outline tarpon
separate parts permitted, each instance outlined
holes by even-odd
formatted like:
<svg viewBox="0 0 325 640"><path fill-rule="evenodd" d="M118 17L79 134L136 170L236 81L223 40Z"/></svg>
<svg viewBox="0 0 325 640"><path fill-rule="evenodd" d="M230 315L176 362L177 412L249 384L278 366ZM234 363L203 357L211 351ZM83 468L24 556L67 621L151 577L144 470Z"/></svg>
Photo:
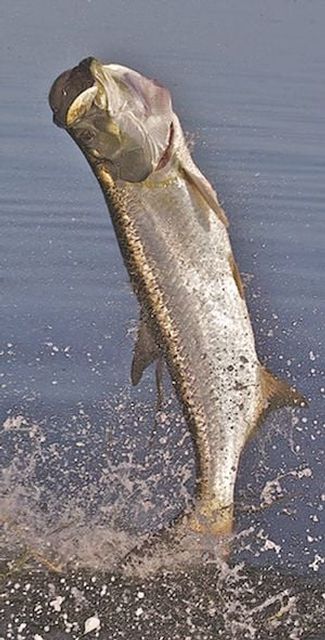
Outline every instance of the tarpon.
<svg viewBox="0 0 325 640"><path fill-rule="evenodd" d="M297 391L275 377L259 362L241 278L229 241L226 216L211 185L192 160L179 120L173 109L169 90L129 68L114 64L103 64L93 58L87 58L76 67L60 75L51 88L49 99L55 123L67 130L85 155L100 185L109 209L123 258L140 305L140 319L131 372L132 382L137 385L145 368L160 356L166 362L194 442L197 461L197 493L195 505L187 525L194 531L223 535L232 531L235 481L242 450L268 409L287 404L301 404L304 399Z"/></svg>

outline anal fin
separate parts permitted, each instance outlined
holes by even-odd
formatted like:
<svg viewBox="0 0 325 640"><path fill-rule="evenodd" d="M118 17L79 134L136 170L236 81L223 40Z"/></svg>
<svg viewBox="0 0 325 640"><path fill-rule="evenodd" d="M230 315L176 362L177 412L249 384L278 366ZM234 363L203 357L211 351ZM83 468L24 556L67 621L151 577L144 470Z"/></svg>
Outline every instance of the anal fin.
<svg viewBox="0 0 325 640"><path fill-rule="evenodd" d="M134 350L133 358L131 368L131 380L133 385L136 386L140 381L143 373L146 368L160 356L160 351L144 318L140 316L140 320Z"/></svg>
<svg viewBox="0 0 325 640"><path fill-rule="evenodd" d="M278 378L265 368L261 366L261 381L263 398L265 402L264 410L268 411L285 406L295 406L308 405L307 401L303 395L293 387L292 387L285 381Z"/></svg>

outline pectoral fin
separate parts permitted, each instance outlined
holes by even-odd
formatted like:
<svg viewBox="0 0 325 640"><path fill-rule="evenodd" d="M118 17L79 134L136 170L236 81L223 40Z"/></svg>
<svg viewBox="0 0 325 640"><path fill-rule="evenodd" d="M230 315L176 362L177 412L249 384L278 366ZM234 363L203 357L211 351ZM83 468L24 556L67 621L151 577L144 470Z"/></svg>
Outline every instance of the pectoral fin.
<svg viewBox="0 0 325 640"><path fill-rule="evenodd" d="M207 179L203 175L193 163L193 167L186 167L183 165L180 166L180 170L184 177L193 188L197 190L197 191L207 204L216 214L220 221L227 227L228 225L228 220L224 211L218 201L217 195Z"/></svg>
<svg viewBox="0 0 325 640"><path fill-rule="evenodd" d="M307 406L307 402L303 395L285 381L281 380L276 377L264 367L261 367L261 376L262 392L265 403L264 410L268 411L279 408L283 406L299 406L303 405Z"/></svg>
<svg viewBox="0 0 325 640"><path fill-rule="evenodd" d="M151 332L143 318L140 318L137 336L134 349L134 353L131 368L131 380L133 385L136 386L141 379L144 370L155 360L159 357L160 353L159 347L156 344Z"/></svg>

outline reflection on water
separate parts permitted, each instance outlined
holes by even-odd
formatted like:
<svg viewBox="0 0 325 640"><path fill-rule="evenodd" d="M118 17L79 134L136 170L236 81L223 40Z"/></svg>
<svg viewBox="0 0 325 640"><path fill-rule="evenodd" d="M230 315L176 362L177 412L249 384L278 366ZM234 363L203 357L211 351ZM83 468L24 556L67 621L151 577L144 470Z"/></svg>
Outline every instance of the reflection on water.
<svg viewBox="0 0 325 640"><path fill-rule="evenodd" d="M2 72L1 148L5 161L1 163L1 348L1 418L0 451L2 467L0 506L3 529L0 540L2 576L0 638L80 638L87 628L90 637L174 638L308 638L321 629L322 605L320 578L324 574L323 505L324 436L322 431L324 290L323 211L324 121L323 44L324 4L319 0L312 3L221 0L199 11L195 2L172 4L154 1L150 16L144 1L105 4L104 0L46 3L34 0L26 4L4 0L0 45ZM200 572L191 564L176 574L152 575L145 581L118 575L115 569L124 553L190 505L195 487L192 443L170 390L163 410L155 420L152 372L148 372L140 389L129 389L129 371L137 311L100 192L77 148L52 125L46 98L49 86L58 73L89 54L126 64L167 83L186 129L194 135L196 160L216 185L230 219L232 243L244 277L260 358L270 369L297 384L310 400L309 410L273 413L242 457L236 496L237 525L231 569L220 559L204 553ZM55 568L69 568L56 576ZM252 568L241 570L241 560Z"/></svg>

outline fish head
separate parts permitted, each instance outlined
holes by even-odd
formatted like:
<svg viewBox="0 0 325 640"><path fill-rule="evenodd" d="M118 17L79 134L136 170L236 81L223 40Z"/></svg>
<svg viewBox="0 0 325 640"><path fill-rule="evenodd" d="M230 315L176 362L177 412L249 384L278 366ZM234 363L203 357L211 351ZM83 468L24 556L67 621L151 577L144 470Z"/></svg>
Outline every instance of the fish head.
<svg viewBox="0 0 325 640"><path fill-rule="evenodd" d="M153 172L164 167L171 160L173 144L173 127L174 115L169 91L154 80L150 80L137 72L119 65L106 65L93 58L86 58L77 66L61 74L55 81L50 91L49 100L54 122L68 131L87 156L90 162L101 163L109 172L112 178L132 182L142 182Z"/></svg>

